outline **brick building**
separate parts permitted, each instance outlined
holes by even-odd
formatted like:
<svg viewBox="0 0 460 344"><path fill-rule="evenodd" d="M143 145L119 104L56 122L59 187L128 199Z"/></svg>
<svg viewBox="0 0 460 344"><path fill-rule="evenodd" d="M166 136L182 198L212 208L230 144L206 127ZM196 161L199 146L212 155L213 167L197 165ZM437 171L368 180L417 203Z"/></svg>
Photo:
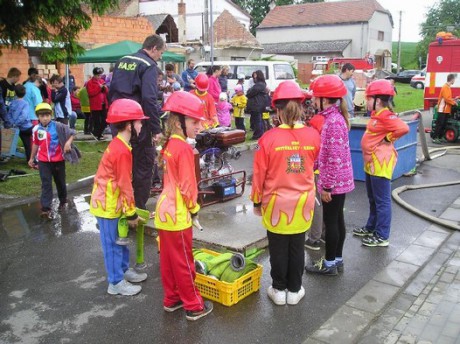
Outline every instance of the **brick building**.
<svg viewBox="0 0 460 344"><path fill-rule="evenodd" d="M142 43L146 36L153 34L156 31L147 18L137 17L93 16L91 29L81 32L78 38L79 43L87 49L95 48L100 46L117 42L123 40L130 40ZM1 47L2 53L0 57L0 76L6 77L8 70L12 67L17 67L22 71L21 82L27 78L27 69L31 67L36 67L41 64L40 55L41 50L47 48L26 47L16 50L9 49L5 47ZM71 70L76 80L76 85L82 85L85 79L84 69L83 65L72 65ZM61 63L56 63L55 68L61 76L65 74L65 65ZM48 74L50 70L53 70L52 65L47 64L44 74Z"/></svg>

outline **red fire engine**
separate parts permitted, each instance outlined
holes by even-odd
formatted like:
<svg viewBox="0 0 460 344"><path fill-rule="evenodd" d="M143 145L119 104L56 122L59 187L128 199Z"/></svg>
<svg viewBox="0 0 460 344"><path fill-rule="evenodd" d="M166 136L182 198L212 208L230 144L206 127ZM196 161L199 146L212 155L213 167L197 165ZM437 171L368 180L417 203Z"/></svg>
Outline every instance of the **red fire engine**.
<svg viewBox="0 0 460 344"><path fill-rule="evenodd" d="M426 77L425 79L424 102L424 109L428 110L437 104L441 87L446 83L448 74L458 74L455 84L451 87L453 97L460 95L460 39L454 38L450 33L439 33L435 42L430 43L428 51Z"/></svg>

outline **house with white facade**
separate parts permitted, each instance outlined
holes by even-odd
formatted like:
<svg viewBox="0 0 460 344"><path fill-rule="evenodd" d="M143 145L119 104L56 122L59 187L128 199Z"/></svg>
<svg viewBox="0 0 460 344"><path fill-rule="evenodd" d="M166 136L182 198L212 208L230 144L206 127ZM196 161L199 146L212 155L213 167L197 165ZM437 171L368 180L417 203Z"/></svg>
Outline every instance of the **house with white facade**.
<svg viewBox="0 0 460 344"><path fill-rule="evenodd" d="M274 7L267 15L256 30L256 38L264 48L263 54L282 54L291 55L298 59L299 63L311 63L318 60L323 60L333 57L339 57L372 58L375 62L375 67L379 69L391 70L391 60L393 20L390 12L381 6L377 0L347 0L343 1L315 3L281 6Z"/></svg>
<svg viewBox="0 0 460 344"><path fill-rule="evenodd" d="M170 14L180 27L178 4L182 3L185 10L185 39L187 42L200 41L206 44L209 40L209 28L222 13L226 10L249 31L251 15L230 0L213 0L212 3L208 0L139 0L139 14L143 16L166 14ZM212 12L213 23L210 23L211 14ZM183 33L182 31L179 36Z"/></svg>

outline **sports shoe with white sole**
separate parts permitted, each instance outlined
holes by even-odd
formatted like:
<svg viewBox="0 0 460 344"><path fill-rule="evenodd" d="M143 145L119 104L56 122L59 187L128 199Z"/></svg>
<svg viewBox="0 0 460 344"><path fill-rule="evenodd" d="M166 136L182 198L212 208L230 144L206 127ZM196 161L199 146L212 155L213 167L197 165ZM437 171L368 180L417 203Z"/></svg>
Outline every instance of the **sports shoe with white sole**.
<svg viewBox="0 0 460 344"><path fill-rule="evenodd" d="M360 227L362 228L357 228L353 229L353 235L362 237L373 236L374 232L364 227Z"/></svg>
<svg viewBox="0 0 460 344"><path fill-rule="evenodd" d="M138 294L142 289L142 287L138 285L134 285L123 279L123 280L116 284L109 284L108 291L107 289L108 294L113 295L117 295L119 294L125 296L132 296Z"/></svg>
<svg viewBox="0 0 460 344"><path fill-rule="evenodd" d="M183 308L183 302L181 301L179 301L174 304L175 305L168 306L164 306L164 310L167 312L173 312L179 309Z"/></svg>
<svg viewBox="0 0 460 344"><path fill-rule="evenodd" d="M124 278L129 282L134 283L138 283L146 280L147 278L147 274L138 272L134 269L132 268L130 268L124 272Z"/></svg>
<svg viewBox="0 0 460 344"><path fill-rule="evenodd" d="M268 297L272 300L274 304L279 305L285 305L286 303L286 291L284 290L279 290L270 286L267 291Z"/></svg>
<svg viewBox="0 0 460 344"><path fill-rule="evenodd" d="M287 294L287 304L290 305L297 305L300 300L305 296L305 290L303 286L301 286L300 290L297 292L292 292L288 291Z"/></svg>
<svg viewBox="0 0 460 344"><path fill-rule="evenodd" d="M362 245L369 247L385 247L389 246L389 240L387 239L385 239L376 234L374 234L374 235L370 237L366 237L362 239Z"/></svg>

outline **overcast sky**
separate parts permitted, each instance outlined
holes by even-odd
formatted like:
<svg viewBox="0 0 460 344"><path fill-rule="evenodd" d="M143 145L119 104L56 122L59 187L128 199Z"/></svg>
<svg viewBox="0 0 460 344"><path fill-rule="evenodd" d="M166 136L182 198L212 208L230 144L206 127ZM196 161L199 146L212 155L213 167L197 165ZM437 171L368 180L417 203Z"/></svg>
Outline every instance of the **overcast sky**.
<svg viewBox="0 0 460 344"><path fill-rule="evenodd" d="M417 42L421 40L419 33L420 29L419 24L425 21L425 16L429 8L439 1L435 0L377 0L383 7L391 12L394 24L392 41L398 41L399 29L399 17L400 19L399 11L402 11L402 20L401 41L406 42Z"/></svg>

